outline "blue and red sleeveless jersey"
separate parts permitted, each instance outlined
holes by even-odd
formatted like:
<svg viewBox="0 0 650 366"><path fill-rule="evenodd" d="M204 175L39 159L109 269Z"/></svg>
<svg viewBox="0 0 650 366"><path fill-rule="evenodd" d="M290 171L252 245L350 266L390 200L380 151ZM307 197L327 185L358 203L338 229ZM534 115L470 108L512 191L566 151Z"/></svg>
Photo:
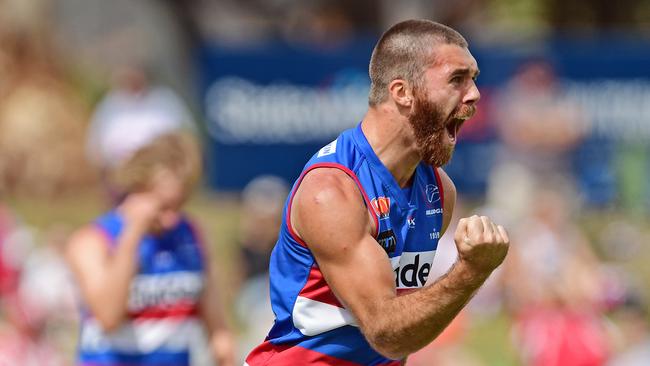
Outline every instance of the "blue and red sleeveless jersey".
<svg viewBox="0 0 650 366"><path fill-rule="evenodd" d="M145 235L139 244L137 258L139 270L131 281L127 309L127 318L119 328L109 333L105 332L86 307L82 307L81 326L78 349L78 364L86 366L125 366L130 365L183 366L190 365L190 350L192 343L201 338L202 326L198 316L199 299L204 285L204 277L203 250L196 232L188 221L183 218L174 228L158 236ZM94 224L104 233L110 246L114 247L124 226L123 218L114 210L97 219Z"/></svg>
<svg viewBox="0 0 650 366"><path fill-rule="evenodd" d="M340 169L353 179L359 187L366 205L375 219L377 245L383 247L394 271L397 293L421 287L426 283L438 243L443 219L443 194L437 170L422 163L416 169L412 187L409 191L400 188L391 173L381 162L369 144L360 126L342 133L338 138L321 149L309 160L287 199L281 230L271 256L270 269L271 301L276 320L264 343L253 350L245 362L250 366L275 365L399 365L400 361L385 358L372 348L362 334L352 313L343 306L328 286L309 248L293 231L290 224L290 209L293 196L303 177L311 170L323 167Z"/></svg>

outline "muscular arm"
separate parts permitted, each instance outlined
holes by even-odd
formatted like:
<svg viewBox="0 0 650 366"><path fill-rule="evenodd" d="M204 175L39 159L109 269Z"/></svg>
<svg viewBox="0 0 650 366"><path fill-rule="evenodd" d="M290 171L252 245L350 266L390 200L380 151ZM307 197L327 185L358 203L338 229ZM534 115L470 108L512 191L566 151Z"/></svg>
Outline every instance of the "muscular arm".
<svg viewBox="0 0 650 366"><path fill-rule="evenodd" d="M130 283L137 270L137 248L145 229L134 226L126 225L119 237L113 250L110 250L108 241L99 228L89 225L77 232L72 236L66 249L66 257L74 274L84 299L93 315L97 319L104 330L109 331L116 329L121 324L126 312Z"/></svg>
<svg viewBox="0 0 650 366"><path fill-rule="evenodd" d="M458 261L447 274L431 285L403 296L397 296L394 281L394 276L388 257L372 236L373 224L356 185L346 174L338 170L322 168L310 172L303 180L293 200L291 222L298 235L307 243L328 283L336 295L355 316L362 331L369 342L378 352L392 359L401 358L423 347L436 337L458 313L489 275L493 268L478 266L484 262L476 262L461 255ZM459 230L468 230L467 221L461 221ZM473 219L472 228L478 231L477 222Z"/></svg>

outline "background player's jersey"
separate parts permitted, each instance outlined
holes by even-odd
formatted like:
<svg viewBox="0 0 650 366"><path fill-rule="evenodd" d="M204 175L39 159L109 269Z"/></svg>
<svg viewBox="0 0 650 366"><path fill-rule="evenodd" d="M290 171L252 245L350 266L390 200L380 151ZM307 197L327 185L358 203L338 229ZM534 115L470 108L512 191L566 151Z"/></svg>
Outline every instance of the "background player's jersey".
<svg viewBox="0 0 650 366"><path fill-rule="evenodd" d="M271 257L270 272L272 306L276 319L266 341L251 352L246 363L251 366L272 365L399 365L399 361L387 359L372 349L358 328L355 318L339 301L328 286L309 248L293 231L290 224L290 208L294 193L307 172L322 167L341 169L356 181L378 228L376 235L377 242L386 252L395 274L395 284L398 292L421 287L426 283L441 233L443 214L443 194L438 174L435 168L422 164L417 167L410 194L401 189L390 172L377 157L359 127L344 132L334 141L322 148L309 160L287 199L280 235ZM372 279L368 279L370 287Z"/></svg>
<svg viewBox="0 0 650 366"><path fill-rule="evenodd" d="M127 318L121 326L112 333L104 333L97 321L87 310L83 308L79 344L78 361L79 365L132 365L181 366L190 364L190 344L201 335L202 330L198 317L198 301L203 288L203 256L198 237L187 220L182 219L175 228L159 236L145 235L139 245L137 257L139 270L131 282ZM124 225L122 218L116 211L112 211L96 220L97 227L105 233L110 244L113 249Z"/></svg>

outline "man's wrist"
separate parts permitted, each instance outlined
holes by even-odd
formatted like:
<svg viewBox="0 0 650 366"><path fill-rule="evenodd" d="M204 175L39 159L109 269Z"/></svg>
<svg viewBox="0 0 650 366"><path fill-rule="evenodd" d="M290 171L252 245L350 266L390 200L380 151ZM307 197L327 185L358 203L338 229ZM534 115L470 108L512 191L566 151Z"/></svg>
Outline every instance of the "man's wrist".
<svg viewBox="0 0 650 366"><path fill-rule="evenodd" d="M451 271L458 279L461 284L468 287L475 289L479 288L486 280L488 278L492 271L488 271L484 269L477 268L470 263L463 259L459 258L454 265Z"/></svg>

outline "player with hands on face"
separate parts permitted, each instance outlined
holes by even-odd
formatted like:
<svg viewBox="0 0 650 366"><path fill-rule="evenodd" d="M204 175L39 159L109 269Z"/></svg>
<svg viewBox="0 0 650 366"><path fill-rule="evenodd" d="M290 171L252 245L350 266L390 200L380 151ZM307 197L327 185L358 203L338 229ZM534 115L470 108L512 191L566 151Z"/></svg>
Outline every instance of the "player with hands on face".
<svg viewBox="0 0 650 366"><path fill-rule="evenodd" d="M217 292L209 249L197 232L195 226L181 210L200 175L201 158L197 142L188 135L176 133L161 136L137 151L113 172L116 185L123 188L124 198L116 207L74 233L67 246L67 258L79 286L83 302L77 362L81 365L134 365L179 366L191 364L192 352L200 340L203 329L207 330L209 349L201 352L212 352L219 365L234 366L234 346L222 312Z"/></svg>

